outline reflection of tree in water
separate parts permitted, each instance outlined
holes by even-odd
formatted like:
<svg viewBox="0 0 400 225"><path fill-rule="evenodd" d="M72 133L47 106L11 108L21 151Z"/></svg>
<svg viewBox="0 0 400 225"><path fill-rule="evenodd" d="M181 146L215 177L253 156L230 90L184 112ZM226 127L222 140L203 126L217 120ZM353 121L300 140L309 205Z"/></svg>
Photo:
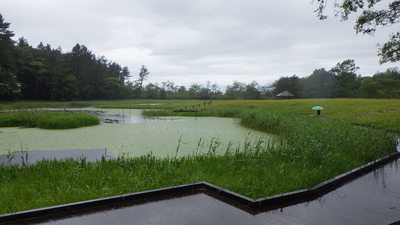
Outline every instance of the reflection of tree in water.
<svg viewBox="0 0 400 225"><path fill-rule="evenodd" d="M381 178L382 186L385 190L387 188L385 180L386 173L385 172L385 167L380 167L382 168L379 168L373 171L373 177L374 179L378 184L380 181Z"/></svg>

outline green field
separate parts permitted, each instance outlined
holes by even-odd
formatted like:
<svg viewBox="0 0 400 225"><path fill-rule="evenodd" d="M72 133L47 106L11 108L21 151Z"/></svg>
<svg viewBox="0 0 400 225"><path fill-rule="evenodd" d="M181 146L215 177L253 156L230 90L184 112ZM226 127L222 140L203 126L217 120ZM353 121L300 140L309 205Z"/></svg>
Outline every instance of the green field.
<svg viewBox="0 0 400 225"><path fill-rule="evenodd" d="M136 100L75 102L74 105L86 105L116 108L154 108L158 110L146 110L145 115L221 116L240 118L242 125L255 129L279 135L271 144L249 142L237 149L229 149L223 154L216 154L211 146L207 153L180 157L160 158L150 155L134 158L122 158L94 163L66 161L61 162L45 161L36 165L10 166L0 166L0 213L4 213L102 197L202 181L206 181L250 197L255 198L296 190L309 187L378 158L385 156L395 151L397 137L386 131L359 126L355 126L350 123L358 123L400 130L399 112L400 100L334 99L308 99L304 100L259 101L216 101L204 106L202 101L158 101ZM9 102L1 104L2 109L34 107L53 106L67 107L70 102L53 103L39 102ZM322 105L326 110L321 114L337 120L328 120L309 115L315 113L310 108L315 105ZM174 113L171 109L190 108L197 105L199 112Z"/></svg>
<svg viewBox="0 0 400 225"><path fill-rule="evenodd" d="M325 109L322 113L323 116L343 121L367 125L371 125L400 131L400 99L297 99L295 100L244 100L222 101L213 101L212 105L207 105L202 112L196 113L174 113L170 111L162 112L147 112L147 115L175 115L198 116L225 116L232 117L236 110L245 109L261 109L267 111L289 113L293 115L305 115L316 114L310 109L314 106L319 105L324 107ZM175 109L186 107L189 108L193 105L199 104L198 101L186 103L175 103ZM135 107L133 103L125 102L125 107ZM166 109L173 108L169 104ZM162 105L156 108L162 108ZM114 106L110 104L109 107Z"/></svg>

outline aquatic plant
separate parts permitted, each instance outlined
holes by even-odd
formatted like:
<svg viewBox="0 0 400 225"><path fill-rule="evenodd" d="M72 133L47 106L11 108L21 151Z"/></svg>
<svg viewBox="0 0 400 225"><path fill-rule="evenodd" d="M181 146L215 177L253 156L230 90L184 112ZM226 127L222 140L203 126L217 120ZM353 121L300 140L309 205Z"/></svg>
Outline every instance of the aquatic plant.
<svg viewBox="0 0 400 225"><path fill-rule="evenodd" d="M97 117L83 113L73 112L55 112L33 111L19 111L12 113L0 113L0 127L13 127L17 126L30 127L37 127L45 129L67 129L95 125L99 124L99 120Z"/></svg>

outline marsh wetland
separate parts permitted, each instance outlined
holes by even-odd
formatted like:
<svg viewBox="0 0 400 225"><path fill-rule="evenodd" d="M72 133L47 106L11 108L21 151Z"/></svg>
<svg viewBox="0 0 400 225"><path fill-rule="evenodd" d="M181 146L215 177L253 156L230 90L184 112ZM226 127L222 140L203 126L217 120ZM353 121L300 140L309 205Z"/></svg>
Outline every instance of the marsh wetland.
<svg viewBox="0 0 400 225"><path fill-rule="evenodd" d="M0 166L0 194L3 196L0 201L0 213L5 213L152 189L205 181L252 198L257 198L296 190L309 187L396 151L397 137L388 130L372 128L377 125L391 130L396 129L400 123L398 117L391 117L400 107L399 100L331 99L316 99L310 100L256 101L215 101L195 112L173 112L173 110L196 105L201 105L202 101L150 101L138 100L81 102L77 103L53 102L4 103L0 105L3 110L18 108L43 108L44 103L49 108L57 107L63 110L71 105L80 105L96 107L95 111L104 111L100 116L101 124L71 129L51 129L14 127L0 128L1 148L2 153L6 154L10 151L31 150L94 149L106 149L114 155L113 159L107 160L103 158L96 162L90 162L84 159L46 160L31 164ZM327 109L322 114L334 120L325 120L315 116L314 112L310 110L313 105L322 105ZM354 126L353 122L359 124L359 115L374 112L368 115L369 119L363 126ZM115 121L107 124L106 119ZM391 127L385 127L390 120ZM141 112L145 108L149 109Z"/></svg>
<svg viewBox="0 0 400 225"><path fill-rule="evenodd" d="M124 155L139 156L150 154L162 157L179 155L179 156L216 151L221 153L227 151L234 151L249 142L260 142L265 145L273 136L268 134L241 126L238 119L230 118L204 117L142 117L142 110L134 109L85 109L76 109L72 111L82 111L94 113L101 119L101 124L93 126L83 127L76 129L53 130L36 128L22 128L18 127L0 128L0 137L1 147L0 154L6 154L11 151L48 150L81 149L105 149L116 156Z"/></svg>

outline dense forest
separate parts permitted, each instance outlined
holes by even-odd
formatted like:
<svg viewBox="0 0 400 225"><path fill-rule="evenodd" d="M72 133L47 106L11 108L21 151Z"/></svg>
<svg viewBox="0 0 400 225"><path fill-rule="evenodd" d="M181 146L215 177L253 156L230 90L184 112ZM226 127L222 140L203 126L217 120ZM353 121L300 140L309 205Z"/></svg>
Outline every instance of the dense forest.
<svg viewBox="0 0 400 225"><path fill-rule="evenodd" d="M260 85L255 81L248 84L235 81L223 91L215 84L194 84L189 87L179 86L169 80L160 84L143 84L151 72L143 65L135 77L130 75L129 69L109 60L102 56L97 56L83 45L77 44L69 51L65 53L59 48L53 48L49 45L41 43L35 47L30 46L27 40L19 38L17 42L13 40L14 33L9 30L10 23L5 22L0 13L0 100L26 99L37 100L75 100L98 99L144 98L159 99L273 99L278 94L286 90L294 94L294 98L333 98L337 97L386 98L400 98L400 71L396 68L389 69L385 72L377 73L371 77L367 77L357 74L358 68L353 60L345 60L329 70L317 69L309 76L300 79L297 75L282 77L270 85Z"/></svg>
<svg viewBox="0 0 400 225"><path fill-rule="evenodd" d="M11 99L18 98L27 99L60 100L83 99L112 99L129 97L134 93L130 93L132 84L128 82L129 72L127 67L122 67L117 63L110 61L103 57L97 57L83 45L76 44L70 52L63 53L60 48L54 49L49 45L45 45L41 43L35 48L29 45L25 39L21 38L16 42L12 41L13 32L8 30L9 23L6 23L0 14L0 99Z"/></svg>

